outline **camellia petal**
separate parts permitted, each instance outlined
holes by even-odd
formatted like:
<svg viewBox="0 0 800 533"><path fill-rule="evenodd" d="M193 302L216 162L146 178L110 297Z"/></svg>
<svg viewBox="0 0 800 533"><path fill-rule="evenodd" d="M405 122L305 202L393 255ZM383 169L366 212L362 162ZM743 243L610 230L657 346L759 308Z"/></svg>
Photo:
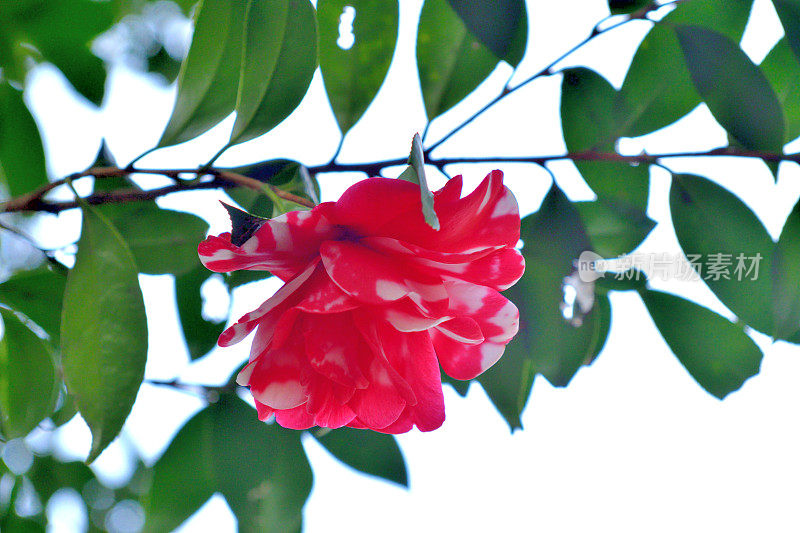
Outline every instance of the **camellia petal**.
<svg viewBox="0 0 800 533"><path fill-rule="evenodd" d="M347 426L399 434L415 427L424 432L441 427L445 414L439 365L455 379L472 379L497 361L518 328L518 309L498 292L514 284L524 272L524 259L514 247L519 239L520 220L516 200L502 182L502 172L494 171L471 193L461 198L462 179L456 176L434 195L434 205L441 227L437 232L427 225L422 214L419 185L400 180L369 178L348 189L337 202L327 202L307 212L292 212L267 222L239 247L232 244L228 233L209 237L198 247L202 261L212 270L223 272L239 269L270 270L287 283L257 309L245 315L221 334L219 344L227 347L255 331L249 363L238 375L237 382L251 389L261 421L274 417L279 425L294 429Z"/></svg>

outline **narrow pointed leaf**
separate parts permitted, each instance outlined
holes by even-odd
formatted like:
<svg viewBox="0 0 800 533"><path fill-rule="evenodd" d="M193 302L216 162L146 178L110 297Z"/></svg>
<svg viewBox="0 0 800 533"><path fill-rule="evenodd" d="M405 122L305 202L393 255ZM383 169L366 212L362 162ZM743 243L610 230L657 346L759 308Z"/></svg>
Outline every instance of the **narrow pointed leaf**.
<svg viewBox="0 0 800 533"><path fill-rule="evenodd" d="M411 152L408 161L409 166L398 178L417 184L420 188L423 215L426 221L433 229L440 230L440 224L434 208L434 200L427 183L424 166L424 154L421 139L419 134L415 133L412 142Z"/></svg>
<svg viewBox="0 0 800 533"><path fill-rule="evenodd" d="M795 59L787 41L784 37L772 49L761 64L760 68L773 89L782 107L785 127L784 142L788 143L800 136L800 61Z"/></svg>
<svg viewBox="0 0 800 533"><path fill-rule="evenodd" d="M397 0L320 0L317 5L317 15L320 37L320 66L326 91L340 130L345 134L359 120L373 100L384 80L393 56L397 39L399 12ZM348 47L339 44L341 17L350 12L348 6L355 17L352 22L353 43Z"/></svg>
<svg viewBox="0 0 800 533"><path fill-rule="evenodd" d="M782 108L774 92L762 72L734 42L724 35L699 26L679 25L675 29L692 80L717 121L740 143L748 149L776 152L781 152L784 136L784 129Z"/></svg>
<svg viewBox="0 0 800 533"><path fill-rule="evenodd" d="M763 355L759 348L741 327L704 307L670 294L648 290L640 294L654 322L671 350L690 374L706 391L720 399L740 388L747 379L758 373Z"/></svg>
<svg viewBox="0 0 800 533"><path fill-rule="evenodd" d="M13 88L7 83L0 83L0 183L12 198L27 193L48 182L44 152L39 130L22 97L22 93Z"/></svg>
<svg viewBox="0 0 800 533"><path fill-rule="evenodd" d="M65 290L61 328L61 348L65 379L68 390L75 400L80 412L92 431L92 447L87 461L93 461L118 434L131 409L143 378L148 344L147 324L142 294L138 283L137 268L130 250L116 228L101 214L89 206L84 206L82 231L74 267L69 273Z"/></svg>
<svg viewBox="0 0 800 533"><path fill-rule="evenodd" d="M178 92L174 109L158 146L162 147L180 143L194 138L213 127L233 112L236 102L244 37L245 11L250 1L202 0L197 10L194 35L188 55L182 64L178 80Z"/></svg>
<svg viewBox="0 0 800 533"><path fill-rule="evenodd" d="M269 131L285 119L297 107L307 91L317 65L317 29L314 7L306 0L272 0L265 2L252 2L248 13L236 108L237 115L229 144L241 143L257 137Z"/></svg>
<svg viewBox="0 0 800 533"><path fill-rule="evenodd" d="M427 117L430 120L442 114L457 104L482 83L494 69L500 60L472 34L458 15L451 7L448 0L426 0L423 5L418 27L416 52L418 73Z"/></svg>
<svg viewBox="0 0 800 533"><path fill-rule="evenodd" d="M796 0L773 0L773 4L783 26L788 43L795 56L796 60L800 62L800 1Z"/></svg>
<svg viewBox="0 0 800 533"><path fill-rule="evenodd" d="M0 307L0 316L3 326L3 335L0 341L0 427L4 436L9 439L24 437L52 412L55 406L58 382L52 355L48 346L27 327L10 311Z"/></svg>
<svg viewBox="0 0 800 533"><path fill-rule="evenodd" d="M394 436L365 430L344 427L332 430L319 437L317 430L310 432L329 452L342 462L355 469L367 474L380 477L403 486L408 486L406 466L400 449Z"/></svg>
<svg viewBox="0 0 800 533"><path fill-rule="evenodd" d="M772 262L772 305L775 321L774 338L789 339L800 330L800 201L788 216L775 249Z"/></svg>
<svg viewBox="0 0 800 533"><path fill-rule="evenodd" d="M760 220L739 198L722 187L702 177L684 174L674 176L670 196L670 207L676 235L683 251L710 289L732 312L749 325L765 334L771 334L773 330L772 309L772 292L770 276L774 244Z"/></svg>
<svg viewBox="0 0 800 533"><path fill-rule="evenodd" d="M451 7L458 15L471 33L499 59L505 60L515 68L524 55L527 43L527 14L524 0L502 0L490 2L477 2L473 0L448 0Z"/></svg>

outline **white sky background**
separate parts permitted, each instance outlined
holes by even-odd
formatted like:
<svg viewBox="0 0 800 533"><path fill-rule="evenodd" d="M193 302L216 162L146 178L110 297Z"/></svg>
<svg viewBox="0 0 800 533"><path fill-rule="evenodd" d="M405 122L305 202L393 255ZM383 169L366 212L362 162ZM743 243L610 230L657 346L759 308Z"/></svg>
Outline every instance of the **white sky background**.
<svg viewBox="0 0 800 533"><path fill-rule="evenodd" d="M512 435L479 386L473 385L466 400L445 387L447 419L442 429L426 434L415 431L398 437L409 469L410 491L357 473L339 463L310 438L305 443L316 479L305 513L306 531L549 531L797 531L800 526L800 431L796 422L800 398L800 348L755 335L765 354L761 373L722 402L702 391L665 346L636 294L613 294L613 324L606 348L594 364L581 370L567 389L555 389L539 377L522 420L525 429ZM87 167L94 159L102 133L121 165L157 143L174 102L174 90L123 69L114 70L105 109L95 113L69 93L57 71L40 67L28 96L44 134L51 175L56 178ZM398 49L386 83L364 118L348 135L339 161L368 161L405 156L413 133L424 129L425 119L414 64L414 34L421 1L403 0ZM565 151L558 116L560 76L540 79L514 94L440 148L435 155L516 155L557 154ZM146 377L222 384L247 354L247 343L219 351L189 366L171 300L161 297L173 284L170 276L142 276L151 334ZM319 75L296 114L268 135L230 150L218 163L223 166L279 157L295 158L309 165L327 162L339 141ZM796 165L782 164L777 186L760 161L716 158L710 161L674 160L667 163L674 171L693 171L717 181L743 197L775 238L800 192L800 173ZM96 461L96 467L112 482L134 448L152 464L182 423L203 405L185 393L144 385L123 435ZM605 0L535 1L528 1L531 41L516 80L523 80L584 37L607 12ZM725 143L725 135L704 106L674 126L621 145L626 153L709 149ZM648 23L636 22L603 36L559 66L587 65L601 73L618 87ZM138 163L141 167L176 168L201 165L225 143L231 119L194 142L154 153ZM638 251L679 253L669 217L667 173L653 169L649 216L661 223ZM551 182L548 173L534 165L500 165L525 214L536 210ZM754 15L743 39L744 50L759 63L783 31L768 0L755 0ZM498 92L512 70L504 64L479 90L450 113L435 121L428 137L433 142ZM213 191L172 196L158 201L162 206L199 212L212 223L211 233L227 230L228 218L215 201L222 194ZM235 530L235 522L221 497L215 497L182 531ZM38 233L47 246L77 240L79 212L49 218ZM262 303L279 285L273 280L236 289L232 319ZM703 284L654 281L652 285L693 299L731 316ZM594 198L570 162L552 163L559 184L573 200ZM91 439L87 427L77 419L58 432L58 439L71 450L69 457L85 457ZM320 175L324 200L334 200L361 175ZM449 167L452 174L464 171L467 191L476 185L492 166ZM66 516L53 530L70 531L75 526ZM437 189L445 180L431 169L431 186ZM161 183L157 177L147 177L139 183L151 187Z"/></svg>

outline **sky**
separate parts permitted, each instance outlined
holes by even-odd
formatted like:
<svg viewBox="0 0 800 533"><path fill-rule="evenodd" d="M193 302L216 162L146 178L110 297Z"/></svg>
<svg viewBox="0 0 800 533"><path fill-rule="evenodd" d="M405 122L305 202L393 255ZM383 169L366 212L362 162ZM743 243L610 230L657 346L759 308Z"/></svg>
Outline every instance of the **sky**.
<svg viewBox="0 0 800 533"><path fill-rule="evenodd" d="M614 293L611 335L596 363L579 371L567 389L557 389L538 378L522 420L524 429L513 434L477 384L464 399L445 388L447 418L443 427L432 433L411 432L398 437L409 469L410 490L349 470L310 438L303 441L315 473L314 489L305 509L306 532L444 530L463 531L701 531L797 531L800 525L796 502L800 496L800 430L795 420L800 402L800 348L753 334L765 354L760 373L722 402L703 391L670 353L636 294ZM101 112L92 110L72 94L56 70L39 67L27 96L43 131L51 176L60 177L92 163L102 135L121 165L155 144L167 122L175 90L121 67L112 72L107 100ZM412 135L425 129L425 117L414 68L414 29L422 2L402 0L400 37L394 63L374 105L347 136L339 160L345 163L404 157ZM539 79L502 102L440 148L435 155L554 155L565 151L558 118L559 75ZM189 366L172 302L160 297L173 284L170 276L141 276L151 334L146 377L221 384L248 354L246 343L222 350ZM153 464L183 422L203 405L198 398L180 392L144 384L122 435L95 463L96 471L112 484L124 480L127 457L134 451ZM340 139L318 73L298 111L272 132L228 151L217 163L222 166L280 157L294 158L310 165L328 162ZM762 162L728 158L702 161L685 158L668 161L669 169L703 174L743 197L775 239L800 193L800 170L784 163L776 185ZM541 1L529 1L530 38L528 52L513 79L521 81L582 39L607 12L604 0ZM725 144L725 134L703 105L676 124L642 138L623 140L618 148L624 153L704 150ZM602 37L558 66L586 65L605 75L617 88L649 23L635 22ZM138 162L142 167L177 168L202 164L223 145L232 124L230 119L195 141L154 153ZM654 168L648 215L660 224L637 252L679 254L668 211L669 174ZM536 211L551 182L548 172L532 165L500 165L524 215ZM755 0L754 15L743 39L743 49L758 63L783 32L769 0ZM502 64L474 94L431 126L428 139L434 141L496 94L512 72ZM229 221L217 202L223 193L206 191L160 199L161 207L195 210L211 222L211 234L227 230ZM221 496L214 498L181 529L185 531L235 531L235 522ZM59 246L76 240L80 231L78 210L47 218L37 233L45 246ZM651 286L688 297L730 317L729 313L702 283L654 279ZM90 443L88 428L78 418L56 433L67 458L84 458ZM280 284L270 280L235 290L232 319L262 303ZM551 164L558 183L573 201L594 198L570 161ZM319 175L324 200L334 200L362 174ZM453 165L450 174L463 172L467 192L494 166ZM76 517L53 511L54 531L72 531ZM227 304L209 285L209 313ZM441 187L445 178L430 169L431 188ZM139 182L151 188L163 183L151 175Z"/></svg>

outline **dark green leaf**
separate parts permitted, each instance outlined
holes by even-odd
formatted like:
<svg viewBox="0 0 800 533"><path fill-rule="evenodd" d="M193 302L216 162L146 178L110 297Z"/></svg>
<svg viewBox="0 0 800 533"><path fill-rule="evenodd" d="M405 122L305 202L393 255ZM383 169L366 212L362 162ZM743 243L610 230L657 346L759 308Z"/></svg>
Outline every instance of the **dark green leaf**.
<svg viewBox="0 0 800 533"><path fill-rule="evenodd" d="M800 330L800 202L798 202L786 220L772 258L772 308L775 321L774 338L788 339Z"/></svg>
<svg viewBox="0 0 800 533"><path fill-rule="evenodd" d="M159 208L155 203L147 202L128 207L124 214L110 218L130 248L140 272L148 274L181 274L189 271L200 265L197 250L197 244L205 238L209 226L203 219L188 213Z"/></svg>
<svg viewBox="0 0 800 533"><path fill-rule="evenodd" d="M227 211L231 221L231 243L237 246L242 246L246 241L250 239L253 235L268 219L263 217L256 216L227 204L221 203Z"/></svg>
<svg viewBox="0 0 800 533"><path fill-rule="evenodd" d="M312 475L300 441L300 432L285 429L275 424L264 424L257 419L255 411L237 397L223 395L219 401L194 416L180 431L153 469L153 484L146 503L147 517L145 531L167 531L175 528L193 513L215 492L222 492L238 519L239 531L299 532L302 522L302 508L311 490Z"/></svg>
<svg viewBox="0 0 800 533"><path fill-rule="evenodd" d="M32 45L41 53L41 58L52 63L60 70L79 93L98 106L103 99L106 74L106 70L101 60L91 52L91 42L101 33L111 28L114 21L114 10L112 2L100 2L89 0L60 0L55 2L25 2L18 5L16 11L8 14L10 20L4 21L11 28L17 28L16 38ZM2 10L9 4L20 4L19 2L5 2Z"/></svg>
<svg viewBox="0 0 800 533"><path fill-rule="evenodd" d="M469 94L488 77L498 63L498 58L471 33L450 5L448 0L426 0L423 5L418 28L416 56L420 82L427 118L431 120L453 107Z"/></svg>
<svg viewBox="0 0 800 533"><path fill-rule="evenodd" d="M308 88L317 65L317 34L315 10L308 0L270 0L261 2L250 2L248 11L240 79L236 104L236 119L230 139L231 144L244 142L266 133L286 118L299 104Z"/></svg>
<svg viewBox="0 0 800 533"><path fill-rule="evenodd" d="M635 12L654 3L654 0L608 0L609 10L612 15L627 14Z"/></svg>
<svg viewBox="0 0 800 533"><path fill-rule="evenodd" d="M39 130L30 112L24 102L21 93L6 83L0 82L0 184L12 198L32 191L42 185L48 183L44 152Z"/></svg>
<svg viewBox="0 0 800 533"><path fill-rule="evenodd" d="M275 186L283 190L311 200L315 204L319 203L320 191L317 179L309 174L306 168L297 162L284 159L276 159L230 169L235 173L244 175ZM252 214L269 218L279 215L276 208L266 194L252 189L237 187L227 191L229 196L239 204L243 209Z"/></svg>
<svg viewBox="0 0 800 533"><path fill-rule="evenodd" d="M597 308L597 319L595 323L595 330L596 336L592 341L593 349L583 364L591 365L599 355L605 346L610 330L612 319L612 310L609 299L607 294L600 294L599 291L596 295L595 305Z"/></svg>
<svg viewBox="0 0 800 533"><path fill-rule="evenodd" d="M355 469L364 473L380 477L404 486L408 486L406 467L401 451L394 437L390 435L367 430L343 427L325 433L320 437L317 431L311 431L312 435L333 455L342 462Z"/></svg>
<svg viewBox="0 0 800 533"><path fill-rule="evenodd" d="M245 14L249 1L203 0L196 14L194 37L190 49L179 74L177 99L172 114L158 145L160 147L176 144L192 139L210 129L233 112L236 103L244 36Z"/></svg>
<svg viewBox="0 0 800 533"><path fill-rule="evenodd" d="M674 175L670 196L670 205L673 223L678 240L684 253L713 292L732 312L749 325L766 334L771 334L773 330L770 271L774 244L760 220L738 197L720 186L704 178L691 175Z"/></svg>
<svg viewBox="0 0 800 533"><path fill-rule="evenodd" d="M782 107L785 127L784 142L788 143L800 136L800 63L793 56L790 48L785 38L779 41L759 66L773 89Z"/></svg>
<svg viewBox="0 0 800 533"><path fill-rule="evenodd" d="M66 276L64 271L48 263L32 270L18 272L0 285L0 302L23 314L43 329L50 337L53 342L58 344L61 318L61 304L66 283Z"/></svg>
<svg viewBox="0 0 800 533"><path fill-rule="evenodd" d="M680 25L675 28L693 82L717 121L742 145L753 150L780 152L783 145L784 129L782 108L775 94L762 72L733 41L721 34L698 26Z"/></svg>
<svg viewBox="0 0 800 533"><path fill-rule="evenodd" d="M0 426L5 437L10 439L24 437L54 410L57 393L57 380L53 358L48 346L29 329L10 311L0 307L0 313L4 330L0 346Z"/></svg>
<svg viewBox="0 0 800 533"><path fill-rule="evenodd" d="M603 77L591 70L584 68L565 69L562 83L561 114L562 128L566 145L570 153L590 150L614 152L616 142L622 133L622 126L619 122L619 113L615 112L617 92ZM643 210L646 209L649 187L649 171L647 165L636 165L607 161L575 161L576 166L588 184L600 198Z"/></svg>
<svg viewBox="0 0 800 533"><path fill-rule="evenodd" d="M526 272L518 283L504 293L520 310L520 331L507 347L505 353L498 363L477 378L495 405L513 428L521 427L519 417L527 401L535 373L541 373L555 386L565 386L580 367L594 355L602 332L595 305L580 321L569 322L562 313L564 278L576 271L573 264L583 251L590 250L591 246L576 210L563 193L554 185L544 200L539 211L523 219L521 237L525 243L522 252L526 260ZM586 289L594 290L590 284Z"/></svg>
<svg viewBox="0 0 800 533"><path fill-rule="evenodd" d="M795 56L797 61L800 61L800 1L796 0L773 0L773 4L783 26L788 43Z"/></svg>
<svg viewBox="0 0 800 533"><path fill-rule="evenodd" d="M516 67L523 57L527 43L527 14L524 0L501 0L490 2L484 2L472 0L448 0L451 7L458 15L471 33L499 59L505 60L512 65Z"/></svg>
<svg viewBox="0 0 800 533"><path fill-rule="evenodd" d="M689 2L682 2L650 31L640 45L633 59L618 97L619 102L618 111L627 136L638 136L654 131L670 124L687 114L700 103L700 98L691 81L678 41L672 28L673 24L694 24L703 26L723 34L735 42L739 42L748 19L753 0L693 0Z"/></svg>
<svg viewBox="0 0 800 533"><path fill-rule="evenodd" d="M176 276L175 284L178 312L184 336L191 360L195 360L205 355L216 346L217 339L224 329L225 321L214 321L205 319L202 314L203 306L203 299L201 293L201 288L204 282L213 274L202 266L189 272Z"/></svg>
<svg viewBox="0 0 800 533"><path fill-rule="evenodd" d="M61 348L65 379L69 393L74 396L78 409L92 431L93 439L88 461L93 461L118 434L133 404L143 378L148 345L147 324L143 299L137 276L137 269L131 251L117 230L104 216L88 206L84 206L82 231L74 268L70 271L65 289L61 329Z"/></svg>
<svg viewBox="0 0 800 533"><path fill-rule="evenodd" d="M442 383L446 383L450 385L460 396L465 397L467 394L470 386L472 382L471 380L457 380L452 378L442 371L441 376Z"/></svg>
<svg viewBox="0 0 800 533"><path fill-rule="evenodd" d="M648 218L644 211L611 204L599 200L591 202L579 202L575 204L594 251L605 258L612 258L629 253L639 246L655 226L655 222Z"/></svg>
<svg viewBox="0 0 800 533"><path fill-rule="evenodd" d="M236 270L225 275L224 281L228 288L231 291L235 288L249 283L266 279L273 275L268 271L246 270Z"/></svg>
<svg viewBox="0 0 800 533"><path fill-rule="evenodd" d="M645 291L640 294L654 322L672 351L691 375L706 391L720 399L740 388L747 379L759 372L762 354L759 348L744 332L742 328L704 307L670 294L654 291Z"/></svg>
<svg viewBox="0 0 800 533"><path fill-rule="evenodd" d="M435 230L440 230L440 224L434 208L434 201L433 196L428 187L424 166L424 154L421 141L419 134L415 134L412 140L411 152L408 161L409 166L398 178L419 185L421 194L422 211L426 222L430 226Z"/></svg>
<svg viewBox="0 0 800 533"><path fill-rule="evenodd" d="M362 116L374 98L383 82L392 59L397 39L399 13L397 0L320 0L317 5L320 41L319 45L320 65L324 83L332 109L341 131L344 135ZM351 46L346 48L337 44L340 37L340 18L347 7L354 10L354 18L352 22L352 33L354 40Z"/></svg>
<svg viewBox="0 0 800 533"><path fill-rule="evenodd" d="M78 461L62 462L51 456L40 456L36 455L32 466L26 475L33 485L41 501L46 504L50 497L59 489L69 487L81 493L87 482L96 478L91 469L85 464Z"/></svg>

